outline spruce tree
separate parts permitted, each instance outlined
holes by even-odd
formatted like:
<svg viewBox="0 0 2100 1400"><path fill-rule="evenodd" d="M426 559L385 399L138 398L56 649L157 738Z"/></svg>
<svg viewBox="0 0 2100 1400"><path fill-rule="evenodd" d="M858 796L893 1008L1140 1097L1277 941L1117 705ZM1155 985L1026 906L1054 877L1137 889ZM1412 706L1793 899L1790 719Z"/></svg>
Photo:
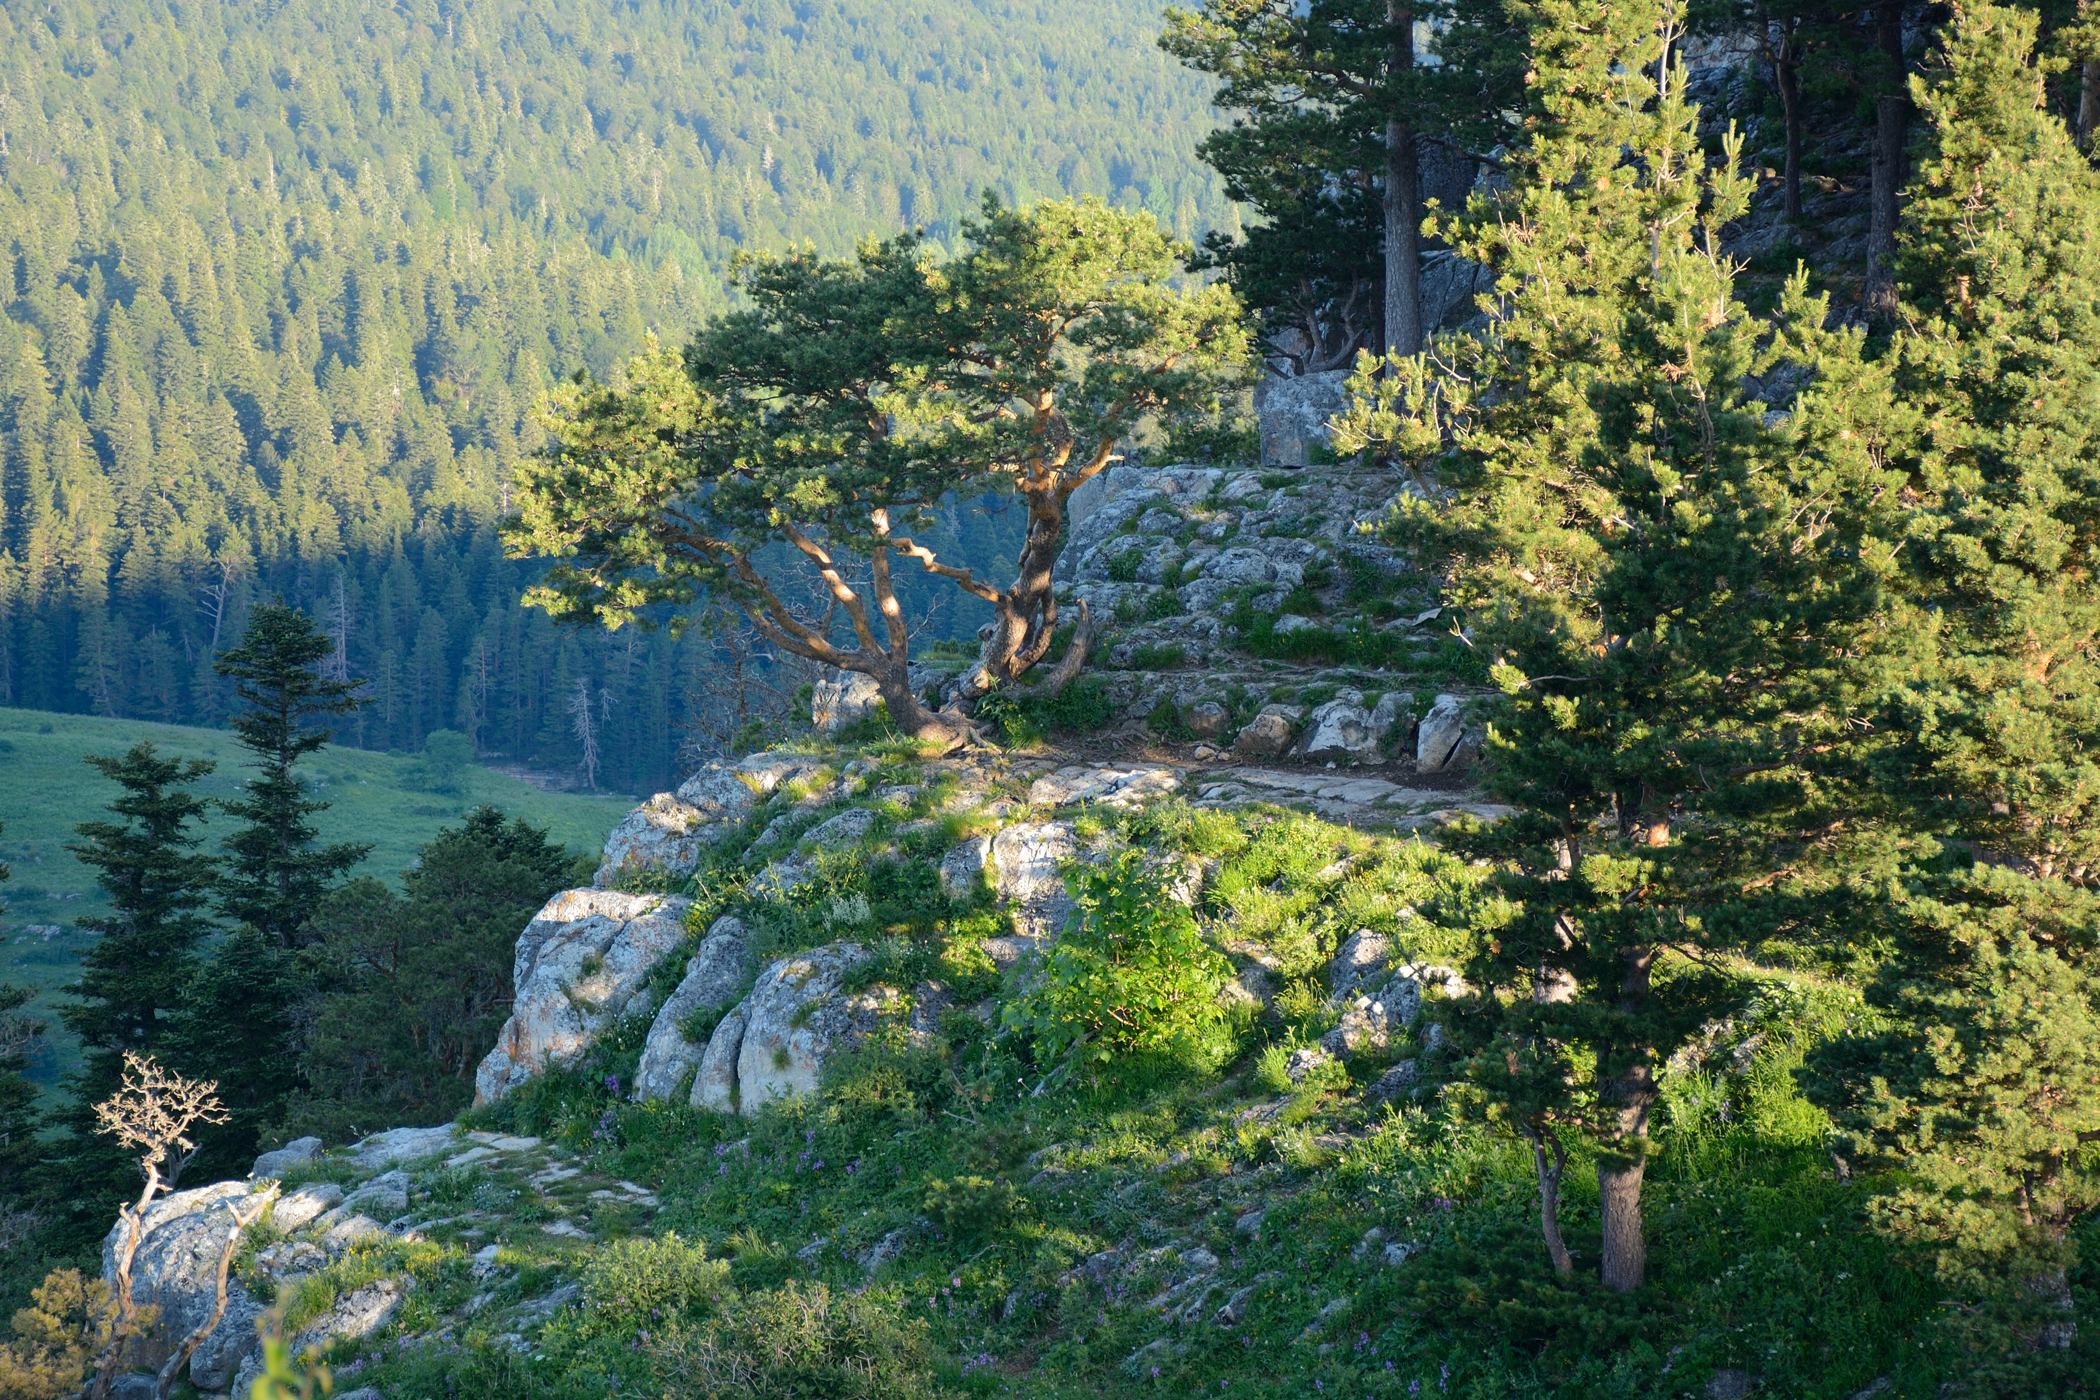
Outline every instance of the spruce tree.
<svg viewBox="0 0 2100 1400"><path fill-rule="evenodd" d="M2029 1340L2064 1339L2076 1224L2100 1199L2100 851L2100 361L2100 181L2061 119L2047 109L2033 13L1982 3L1958 10L1938 73L1914 89L1931 141L1908 201L1912 227L1896 267L1903 325L1891 355L1899 391L1920 418L1905 461L1911 501L1907 588L1932 656L1897 693L1890 731L1904 738L1887 771L1904 806L1939 843L1939 858L1915 868L1892 922L1899 942L1872 995L1896 1023L1890 1034L1830 1056L1858 1156L1901 1173L1878 1207L1883 1225L1927 1248L1948 1276L1996 1296L1996 1312Z"/></svg>
<svg viewBox="0 0 2100 1400"><path fill-rule="evenodd" d="M71 853L94 871L110 912L82 918L79 926L95 935L61 1016L83 1044L83 1067L71 1086L83 1112L119 1084L124 1052L146 1053L159 1047L195 971L198 948L213 928L206 911L216 862L198 849L207 802L189 788L214 770L211 761L165 756L144 740L120 755L91 755L85 761L120 788L108 807L111 818L80 823Z"/></svg>
<svg viewBox="0 0 2100 1400"><path fill-rule="evenodd" d="M1457 843L1496 864L1502 899L1488 904L1468 977L1478 992L1459 1024L1473 1084L1536 1153L1543 1235L1557 1271L1574 1270L1557 1218L1562 1169L1579 1139L1596 1144L1605 1284L1636 1289L1646 1272L1641 1198L1660 1068L1675 1049L1743 996L1737 958L1789 928L1830 849L1845 791L1826 770L1876 683L1855 658L1883 604L1879 461L1831 423L1845 408L1813 386L1780 422L1744 386L1785 361L1823 385L1858 360L1859 337L1825 333L1826 308L1796 275L1773 322L1749 314L1720 234L1749 202L1732 132L1717 167L1704 157L1674 43L1682 31L1679 0L1612 5L1543 0L1533 37L1533 104L1507 193L1478 198L1446 228L1457 249L1493 272L1501 295L1488 327L1394 366L1362 361L1337 444L1433 457L1437 482L1395 521L1396 537L1440 577L1503 697L1491 729L1488 785L1516 814Z"/></svg>
<svg viewBox="0 0 2100 1400"><path fill-rule="evenodd" d="M243 824L227 838L219 892L220 909L231 919L258 932L276 948L296 947L304 924L325 892L370 849L353 843L322 844L310 818L327 805L312 798L294 770L298 760L326 745L332 732L319 721L356 709L360 682L324 678L319 667L333 647L327 636L303 613L280 602L255 607L240 643L217 657L215 670L232 681L241 708L230 721L240 744L251 756L255 771L238 797L221 805Z"/></svg>

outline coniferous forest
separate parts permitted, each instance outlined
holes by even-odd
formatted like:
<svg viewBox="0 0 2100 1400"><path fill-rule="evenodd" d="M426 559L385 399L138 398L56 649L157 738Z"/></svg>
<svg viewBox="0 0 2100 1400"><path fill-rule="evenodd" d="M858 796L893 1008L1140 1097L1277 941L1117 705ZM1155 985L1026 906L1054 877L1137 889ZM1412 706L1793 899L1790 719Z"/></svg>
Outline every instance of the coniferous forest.
<svg viewBox="0 0 2100 1400"><path fill-rule="evenodd" d="M1097 1396L2009 1400L2100 1392L2100 0L1192 0L1165 8L948 0L935 15L812 0L531 8L512 0L315 1L0 15L0 228L10 243L0 417L0 766L41 740L94 796L0 815L64 843L97 894L19 960L73 977L0 988L0 1306L0 1397L821 1400ZM590 850L495 804L484 757L582 788L658 787ZM61 903L31 841L0 863L0 895ZM594 833L630 801L537 791Z"/></svg>
<svg viewBox="0 0 2100 1400"><path fill-rule="evenodd" d="M254 600L281 596L322 619L337 643L336 674L366 679L371 702L343 726L348 743L416 752L432 730L464 731L480 750L579 781L578 695L597 710L595 783L619 792L667 784L681 742L712 745L711 639L565 632L514 605L530 574L504 560L494 532L538 395L579 368L603 372L656 331L670 341L725 301L727 264L738 249L845 248L867 234L915 224L942 238L986 189L1016 200L1083 191L1149 209L1188 236L1230 222L1229 206L1193 150L1209 123L1205 84L1154 46L1155 18L1112 1L918 5L750 3L456 4L438 1L98 5L63 0L0 12L0 704L203 724L223 723L229 702L210 665Z"/></svg>

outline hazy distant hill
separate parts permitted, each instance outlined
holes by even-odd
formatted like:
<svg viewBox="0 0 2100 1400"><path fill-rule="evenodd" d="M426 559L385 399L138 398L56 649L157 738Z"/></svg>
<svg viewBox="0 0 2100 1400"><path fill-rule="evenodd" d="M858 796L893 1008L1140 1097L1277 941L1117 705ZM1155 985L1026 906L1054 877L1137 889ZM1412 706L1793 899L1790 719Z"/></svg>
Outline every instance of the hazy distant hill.
<svg viewBox="0 0 2100 1400"><path fill-rule="evenodd" d="M374 705L351 736L366 745L414 748L433 727L466 728L484 749L559 766L572 758L567 704L581 689L600 697L605 780L638 789L668 776L704 643L576 637L514 614L520 571L498 559L489 535L535 394L578 366L602 370L654 328L674 336L722 297L720 276L735 248L809 240L831 249L910 220L944 233L987 187L1018 199L1082 190L1147 207L1191 233L1225 209L1193 147L1210 120L1205 85L1154 48L1154 9L1110 0L590 1L552 5L513 0L240 0L212 5L58 0L0 11L0 461L0 702L211 724L224 709L207 657L251 596L279 590L347 631L350 669L373 680Z"/></svg>

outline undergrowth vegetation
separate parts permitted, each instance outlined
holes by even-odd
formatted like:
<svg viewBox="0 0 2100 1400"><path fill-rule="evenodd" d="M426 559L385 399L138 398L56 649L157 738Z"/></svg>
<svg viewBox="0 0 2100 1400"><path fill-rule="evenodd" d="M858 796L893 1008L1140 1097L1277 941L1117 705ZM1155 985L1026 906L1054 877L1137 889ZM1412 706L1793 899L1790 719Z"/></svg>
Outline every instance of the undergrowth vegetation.
<svg viewBox="0 0 2100 1400"><path fill-rule="evenodd" d="M1415 839L1371 835L1295 814L1160 803L1079 823L1093 859L1073 871L1078 915L1040 971L1000 975L980 946L1004 924L984 898L951 899L911 870L973 821L900 796L898 810L790 899L755 897L748 877L783 848L755 838L695 883L707 915L737 908L772 949L852 935L878 950L863 978L899 986L943 980L955 994L931 1035L893 1026L827 1062L821 1092L731 1117L626 1095L645 1026L623 1025L571 1070L540 1075L470 1125L543 1136L605 1179L639 1184L662 1200L647 1221L580 1198L571 1203L595 1239L549 1236L550 1207L506 1177L446 1174L432 1185L482 1206L506 1267L499 1299L580 1289L522 1352L468 1315L441 1341L373 1355L358 1376L390 1396L813 1395L1698 1396L1722 1373L1756 1374L1768 1394L1848 1397L1886 1378L1888 1395L1926 1394L1957 1365L1938 1285L1868 1225L1872 1183L1833 1158L1831 1121L1801 1088L1806 1057L1868 1015L1852 987L1799 972L1747 969L1762 989L1749 1010L1669 1067L1652 1179L1655 1286L1633 1299L1553 1276L1540 1257L1531 1155L1470 1102L1440 1044L1438 1003L1385 1054L1310 1055L1337 1017L1327 964L1351 932L1371 928L1412 960L1465 963L1482 873ZM419 1305L441 1313L467 1291L465 1254L483 1235L448 1241L441 1226L417 1260ZM1596 1232L1596 1188L1574 1169L1562 1211L1579 1257ZM1171 897L1189 871L1204 877L1192 907ZM1131 1033L1127 1009L1143 1005L1145 1033Z"/></svg>

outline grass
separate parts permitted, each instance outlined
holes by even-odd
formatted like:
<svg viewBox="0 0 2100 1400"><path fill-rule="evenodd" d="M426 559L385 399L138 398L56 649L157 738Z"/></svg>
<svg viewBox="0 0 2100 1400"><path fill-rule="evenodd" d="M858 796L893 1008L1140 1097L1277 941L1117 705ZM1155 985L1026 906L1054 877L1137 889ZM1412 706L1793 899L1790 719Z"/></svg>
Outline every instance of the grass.
<svg viewBox="0 0 2100 1400"><path fill-rule="evenodd" d="M0 979L29 987L39 995L31 1008L53 1024L34 1074L46 1086L69 1064L74 1045L56 1022L52 993L71 979L88 937L76 922L103 907L91 873L65 850L78 823L101 815L116 787L85 764L84 755L117 752L146 739L170 754L213 760L218 767L196 790L210 798L234 795L245 768L231 733L135 721L0 708L0 855L13 868L13 880L0 888ZM457 795L418 788L418 760L413 757L330 746L302 765L317 797L331 804L316 820L324 840L366 842L373 848L358 871L394 881L432 835L483 803L547 828L556 841L581 853L594 853L633 800L623 796L544 791L515 776L478 766L465 771ZM216 813L206 828L208 842L231 827ZM48 938L24 930L54 924L62 931Z"/></svg>
<svg viewBox="0 0 2100 1400"><path fill-rule="evenodd" d="M1161 804L1112 820L1121 838L1214 863L1199 916L1220 947L1259 946L1286 990L1222 1070L1186 1066L1065 1081L1048 1094L1025 1036L957 1010L925 1041L879 1036L859 1053L830 1061L821 1094L735 1117L619 1098L639 1037L611 1036L576 1071L545 1076L473 1121L546 1136L599 1177L643 1183L663 1201L648 1229L686 1243L639 1248L602 1234L567 1262L530 1229L497 1228L526 1256L605 1287L639 1267L652 1281L609 1289L648 1319L543 1331L526 1378L493 1328L469 1323L440 1344L379 1355L361 1379L399 1393L498 1394L711 1393L684 1377L699 1328L722 1365L760 1341L731 1327L739 1308L794 1314L818 1291L864 1300L869 1357L913 1356L909 1395L1072 1397L1099 1395L1594 1397L1700 1396L1723 1371L1753 1375L1762 1394L1845 1398L1885 1380L1887 1395L1926 1395L1959 1369L1941 1290L1866 1223L1873 1182L1832 1171L1830 1120L1803 1096L1794 1072L1813 1043L1842 1032L1852 1004L1843 988L1776 976L1734 1032L1757 1050L1741 1065L1725 1053L1670 1073L1648 1199L1654 1284L1632 1301L1596 1285L1594 1161L1571 1163L1565 1214L1581 1277L1557 1283L1537 1241L1531 1164L1522 1146L1436 1087L1452 1067L1417 1041L1424 1088L1387 1104L1365 1095L1381 1063L1331 1062L1292 1085L1282 1071L1289 1049L1316 1038L1325 961L1352 928L1381 926L1417 957L1460 959L1462 934L1439 925L1439 910L1462 898L1479 875L1418 841L1366 835L1303 816ZM960 1003L1013 989L954 975L958 945L991 929L965 907L925 920L941 902L895 865L873 921L892 942L883 979L907 986L940 958ZM787 934L797 912L745 912ZM870 862L828 878L864 885Z"/></svg>

